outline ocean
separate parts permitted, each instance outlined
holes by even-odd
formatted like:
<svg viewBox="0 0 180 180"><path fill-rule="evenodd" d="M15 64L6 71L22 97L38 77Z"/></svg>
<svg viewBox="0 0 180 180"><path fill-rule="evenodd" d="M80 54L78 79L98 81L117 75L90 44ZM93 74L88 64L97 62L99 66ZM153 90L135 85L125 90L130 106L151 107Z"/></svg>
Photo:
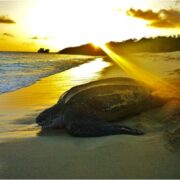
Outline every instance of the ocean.
<svg viewBox="0 0 180 180"><path fill-rule="evenodd" d="M29 53L25 53L5 52L0 52L0 94L16 90L32 84L44 77L46 77L66 70L76 66L87 62L94 59L95 58L91 56L71 55L47 54Z"/></svg>
<svg viewBox="0 0 180 180"><path fill-rule="evenodd" d="M87 63L95 58L91 56L71 55L49 54L27 53L5 52L0 52L0 94L16 90L32 84L44 77L46 77L66 70L84 63ZM140 64L144 68L151 71L164 78L179 79L180 69L180 51L175 52L157 53L140 53L134 54L134 61L136 61L136 64ZM119 72L124 76L125 76L122 71Z"/></svg>

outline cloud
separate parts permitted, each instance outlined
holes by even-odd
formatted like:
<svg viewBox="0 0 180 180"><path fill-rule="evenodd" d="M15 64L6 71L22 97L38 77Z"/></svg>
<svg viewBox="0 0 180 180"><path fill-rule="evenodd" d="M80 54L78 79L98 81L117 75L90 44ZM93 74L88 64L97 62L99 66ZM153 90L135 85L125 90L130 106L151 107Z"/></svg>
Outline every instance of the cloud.
<svg viewBox="0 0 180 180"><path fill-rule="evenodd" d="M127 13L130 17L131 16L138 18L141 18L147 20L154 20L158 19L158 14L154 12L151 10L144 11L140 10L141 9L136 10L132 8L128 10Z"/></svg>
<svg viewBox="0 0 180 180"><path fill-rule="evenodd" d="M34 36L31 38L29 39L36 40L48 40L50 38L48 37L42 37Z"/></svg>
<svg viewBox="0 0 180 180"><path fill-rule="evenodd" d="M49 40L51 38L47 37L44 37L43 40Z"/></svg>
<svg viewBox="0 0 180 180"><path fill-rule="evenodd" d="M14 37L14 35L9 33L3 33L3 36L12 37Z"/></svg>
<svg viewBox="0 0 180 180"><path fill-rule="evenodd" d="M136 10L132 8L127 11L127 15L137 18L140 18L145 20L150 21L148 25L149 26L160 28L175 28L180 27L180 12L179 10L169 9L162 9L157 12L151 11L153 10L148 10L144 11L140 10L141 9Z"/></svg>
<svg viewBox="0 0 180 180"><path fill-rule="evenodd" d="M40 38L36 36L35 36L30 39L37 40Z"/></svg>
<svg viewBox="0 0 180 180"><path fill-rule="evenodd" d="M15 24L16 22L8 17L9 16L2 16L4 15L0 16L0 23L9 24Z"/></svg>

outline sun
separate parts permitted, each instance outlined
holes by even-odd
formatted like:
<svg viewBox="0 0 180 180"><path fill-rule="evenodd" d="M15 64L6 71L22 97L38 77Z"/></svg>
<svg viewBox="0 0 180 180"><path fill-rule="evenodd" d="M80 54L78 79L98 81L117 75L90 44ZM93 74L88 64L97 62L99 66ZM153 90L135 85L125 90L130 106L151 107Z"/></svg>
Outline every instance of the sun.
<svg viewBox="0 0 180 180"><path fill-rule="evenodd" d="M91 42L94 47L97 48L104 46L106 42L101 40L102 41L98 40L94 40L96 41Z"/></svg>

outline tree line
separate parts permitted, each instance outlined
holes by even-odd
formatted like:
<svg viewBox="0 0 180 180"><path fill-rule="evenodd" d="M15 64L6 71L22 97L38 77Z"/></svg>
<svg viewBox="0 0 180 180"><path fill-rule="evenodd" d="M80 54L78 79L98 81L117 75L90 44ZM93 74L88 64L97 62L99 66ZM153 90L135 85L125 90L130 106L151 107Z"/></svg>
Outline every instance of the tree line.
<svg viewBox="0 0 180 180"><path fill-rule="evenodd" d="M180 51L180 35L175 35L177 36L160 36L148 38L143 38L139 40L135 39L130 39L120 42L116 42L112 41L107 43L106 45L110 47L114 48L118 50L118 52L126 53L145 52L163 52ZM90 43L79 46L66 48L62 50L61 50L57 53L64 54L73 54L90 55L99 56L106 55L101 48L94 47L91 43Z"/></svg>

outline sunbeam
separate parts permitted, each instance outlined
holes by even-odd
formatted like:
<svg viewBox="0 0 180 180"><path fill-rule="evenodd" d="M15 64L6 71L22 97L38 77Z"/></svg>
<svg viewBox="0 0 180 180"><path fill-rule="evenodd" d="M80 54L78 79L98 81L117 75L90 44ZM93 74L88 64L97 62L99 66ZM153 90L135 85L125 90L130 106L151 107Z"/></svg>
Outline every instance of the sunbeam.
<svg viewBox="0 0 180 180"><path fill-rule="evenodd" d="M114 51L112 49L110 46L104 44L100 46L113 61L125 71L128 75L134 79L138 80L143 82L154 89L155 90L154 93L155 93L162 96L172 96L172 91L174 92L173 94L175 95L177 91L177 89L171 84L157 75L142 68L131 61L128 58L118 54Z"/></svg>

